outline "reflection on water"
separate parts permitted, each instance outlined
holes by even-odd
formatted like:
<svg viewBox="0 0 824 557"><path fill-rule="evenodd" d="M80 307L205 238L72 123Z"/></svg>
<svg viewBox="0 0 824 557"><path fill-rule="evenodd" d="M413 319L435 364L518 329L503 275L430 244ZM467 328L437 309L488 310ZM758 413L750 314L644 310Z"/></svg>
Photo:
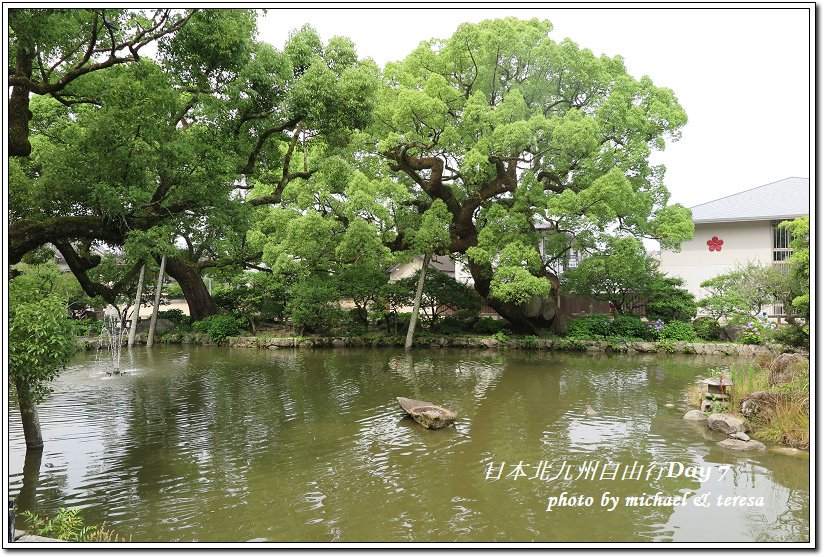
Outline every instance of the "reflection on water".
<svg viewBox="0 0 824 557"><path fill-rule="evenodd" d="M809 461L776 453L737 455L715 446L722 436L683 419L683 390L716 361L706 358L604 356L446 350L404 353L392 350L264 351L211 348L158 347L124 353L125 377L107 377L106 364L85 353L62 374L40 411L46 445L41 459L26 454L15 402L11 400L11 488L21 509L51 515L60 507L81 507L88 523L104 523L136 541L802 541L809 539ZM430 432L404 416L395 403L396 395L432 401L458 412L454 428ZM692 502L705 495L713 501L719 496L763 496L768 504L761 507L696 507ZM625 507L625 498L659 494L687 496L687 506ZM547 512L547 500L563 495L593 499L592 506L563 506ZM704 482L684 474L661 473L670 467L710 469L714 475ZM605 492L623 502L610 512L600 505ZM598 415L584 412L589 404Z"/></svg>

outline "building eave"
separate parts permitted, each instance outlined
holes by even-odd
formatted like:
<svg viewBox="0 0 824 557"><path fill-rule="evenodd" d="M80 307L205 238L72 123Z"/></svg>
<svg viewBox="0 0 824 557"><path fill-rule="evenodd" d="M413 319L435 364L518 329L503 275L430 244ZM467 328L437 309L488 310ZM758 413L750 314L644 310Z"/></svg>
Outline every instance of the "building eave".
<svg viewBox="0 0 824 557"><path fill-rule="evenodd" d="M790 220L801 217L808 216L808 214L795 214L793 215L770 215L740 218L710 219L692 219L695 224L729 223L734 222L751 222L762 221L785 220Z"/></svg>

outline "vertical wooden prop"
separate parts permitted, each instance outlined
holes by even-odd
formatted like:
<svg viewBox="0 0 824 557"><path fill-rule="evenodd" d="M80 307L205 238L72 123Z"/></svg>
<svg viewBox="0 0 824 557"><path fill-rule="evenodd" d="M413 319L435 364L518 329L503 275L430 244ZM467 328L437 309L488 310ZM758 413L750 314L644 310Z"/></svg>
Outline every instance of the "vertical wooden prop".
<svg viewBox="0 0 824 557"><path fill-rule="evenodd" d="M406 339L405 350L410 350L412 347L414 332L416 324L421 303L422 293L426 274L429 264L431 253L425 254L418 283L413 309L410 319L409 327Z"/></svg>
<svg viewBox="0 0 824 557"><path fill-rule="evenodd" d="M132 347L134 345L136 333L137 323L139 319L140 307L140 302L141 298L145 272L145 263L141 268L135 301L135 309L131 324L128 340L128 347Z"/></svg>
<svg viewBox="0 0 824 557"><path fill-rule="evenodd" d="M147 341L147 347L152 347L154 342L154 337L156 326L157 317L159 310L162 289L165 269L166 256L164 254L162 257L158 278L153 309L150 321L150 324Z"/></svg>

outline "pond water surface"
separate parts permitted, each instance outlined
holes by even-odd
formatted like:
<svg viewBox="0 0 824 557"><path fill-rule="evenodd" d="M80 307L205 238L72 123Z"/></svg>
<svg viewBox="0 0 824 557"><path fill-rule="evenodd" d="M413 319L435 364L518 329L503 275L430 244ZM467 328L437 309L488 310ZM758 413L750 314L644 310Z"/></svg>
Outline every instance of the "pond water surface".
<svg viewBox="0 0 824 557"><path fill-rule="evenodd" d="M123 354L124 377L107 377L110 362L82 353L54 384L54 394L39 407L46 446L41 458L26 454L16 401L10 398L10 484L21 508L52 516L59 507L80 508L87 524L102 524L137 541L402 542L757 542L809 540L809 463L808 459L772 453L732 453L715 445L726 436L685 420L684 391L712 366L734 361L695 356L615 356L507 351L265 350L165 346L138 349ZM396 395L428 401L453 409L458 416L454 427L430 432L402 415ZM723 506L745 496L754 506Z"/></svg>

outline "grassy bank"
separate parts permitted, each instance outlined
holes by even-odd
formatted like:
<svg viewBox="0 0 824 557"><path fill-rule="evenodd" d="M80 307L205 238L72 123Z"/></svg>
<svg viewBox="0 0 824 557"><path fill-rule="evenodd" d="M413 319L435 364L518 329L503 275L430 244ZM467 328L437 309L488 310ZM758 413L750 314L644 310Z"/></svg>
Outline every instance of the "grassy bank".
<svg viewBox="0 0 824 557"><path fill-rule="evenodd" d="M712 376L721 371L733 382L730 397L731 413L746 419L752 428L751 435L757 439L801 449L809 449L810 439L810 371L808 358L795 354L781 354L776 356L762 355L756 357L753 363L731 365L727 370L712 370ZM745 400L758 406L758 410L755 414L750 410L742 413L742 404ZM695 400L696 390L692 389L690 395L691 400Z"/></svg>

